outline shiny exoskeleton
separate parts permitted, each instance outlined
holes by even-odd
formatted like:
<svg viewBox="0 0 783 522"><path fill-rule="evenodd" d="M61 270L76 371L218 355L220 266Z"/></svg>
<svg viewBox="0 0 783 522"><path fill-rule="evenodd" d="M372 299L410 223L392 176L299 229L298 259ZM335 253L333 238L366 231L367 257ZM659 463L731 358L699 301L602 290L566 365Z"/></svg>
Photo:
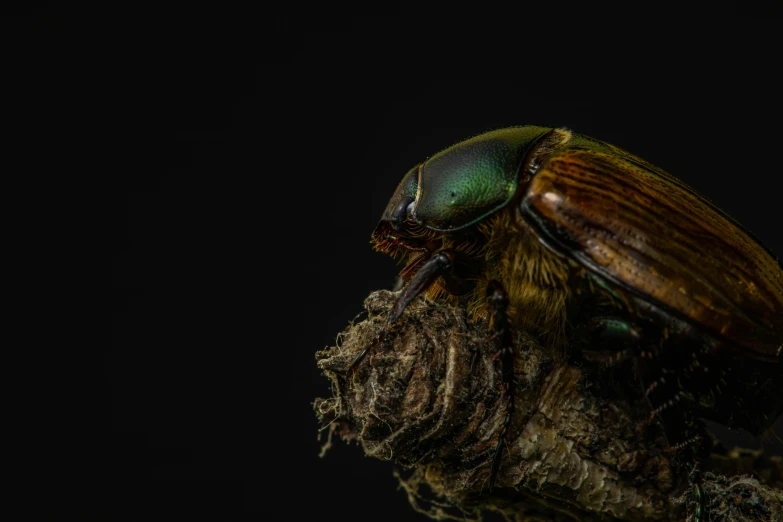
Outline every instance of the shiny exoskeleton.
<svg viewBox="0 0 783 522"><path fill-rule="evenodd" d="M512 424L514 404L513 347L509 331L522 327L553 347L577 345L576 339L589 340L580 351L588 359L613 358L622 346L636 358L651 361L642 377L652 405L650 421L682 400L697 415L758 434L769 428L783 410L783 271L777 258L744 228L681 181L641 159L614 146L566 130L525 125L488 132L452 146L411 169L400 182L371 238L375 248L408 261L400 275L406 282L377 342L381 342L409 303L421 293L462 303L474 318L488 317L500 355L507 416L494 453L489 480L493 487L499 469L504 435ZM350 365L356 367L372 345Z"/></svg>

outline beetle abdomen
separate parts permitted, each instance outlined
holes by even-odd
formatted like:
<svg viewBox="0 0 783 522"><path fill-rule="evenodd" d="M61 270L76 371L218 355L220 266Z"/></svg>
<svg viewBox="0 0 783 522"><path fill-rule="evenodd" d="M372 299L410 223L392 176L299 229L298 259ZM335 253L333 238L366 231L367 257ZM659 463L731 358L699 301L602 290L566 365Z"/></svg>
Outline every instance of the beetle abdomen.
<svg viewBox="0 0 783 522"><path fill-rule="evenodd" d="M550 248L572 258L591 271L645 299L649 299L675 314L745 349L746 355L762 360L780 362L779 350L783 340L783 273L776 259L735 222L677 179L614 147L582 149L565 146L547 159L531 182L521 204L524 217Z"/></svg>

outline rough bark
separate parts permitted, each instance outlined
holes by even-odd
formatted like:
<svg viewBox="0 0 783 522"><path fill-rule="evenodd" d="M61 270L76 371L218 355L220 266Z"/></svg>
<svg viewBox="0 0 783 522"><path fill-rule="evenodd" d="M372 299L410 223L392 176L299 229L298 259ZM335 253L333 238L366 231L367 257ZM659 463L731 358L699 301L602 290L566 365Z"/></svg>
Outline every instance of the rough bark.
<svg viewBox="0 0 783 522"><path fill-rule="evenodd" d="M632 375L595 372L543 348L523 332L517 332L515 411L494 491L487 491L491 459L504 416L499 361L494 359L494 345L487 337L487 324L468 322L461 308L417 298L388 337L387 348L376 348L350 376L343 373L358 353L376 337L396 294L379 290L366 299L367 319L349 327L338 336L337 346L316 353L318 365L333 382L333 397L314 402L320 422L329 426L329 442L333 434L359 442L368 455L398 463L406 473L399 479L414 507L436 519L480 520L484 511L496 511L515 521L554 520L685 520L693 517L695 505L685 468L677 463L677 452L670 452L661 426L643 424L650 411L642 393L635 393ZM770 483L780 485L780 461L744 451L717 455L704 465L703 483L711 521L783 520L783 499L780 490L760 484L757 479L733 474L755 472L759 463L760 477Z"/></svg>

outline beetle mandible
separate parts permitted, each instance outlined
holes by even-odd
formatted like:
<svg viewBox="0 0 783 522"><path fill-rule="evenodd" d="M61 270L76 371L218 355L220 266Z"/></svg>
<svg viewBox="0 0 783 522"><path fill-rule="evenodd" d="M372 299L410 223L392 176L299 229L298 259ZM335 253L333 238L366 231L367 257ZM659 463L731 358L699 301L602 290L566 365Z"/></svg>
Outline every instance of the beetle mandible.
<svg viewBox="0 0 783 522"><path fill-rule="evenodd" d="M488 317L499 354L505 398L505 419L491 464L490 487L494 485L505 435L512 424L514 389L512 328L524 328L552 346L565 346L576 334L600 341L623 339L643 348L640 354L660 360L659 368L678 371L676 397L688 395L698 415L758 434L769 428L783 410L781 348L783 344L783 271L777 258L747 230L677 178L618 147L560 128L521 126L487 132L447 148L411 169L401 180L371 238L375 249L407 261L400 275L405 284L378 338L350 364L352 371L373 346L377 346L413 299L423 293L464 303L473 319Z"/></svg>

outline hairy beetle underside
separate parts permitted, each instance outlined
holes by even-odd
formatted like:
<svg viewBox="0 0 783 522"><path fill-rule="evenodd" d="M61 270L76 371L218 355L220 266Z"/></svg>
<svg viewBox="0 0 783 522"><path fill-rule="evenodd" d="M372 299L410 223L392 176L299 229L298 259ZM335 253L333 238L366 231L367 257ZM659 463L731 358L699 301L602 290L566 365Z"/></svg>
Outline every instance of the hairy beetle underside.
<svg viewBox="0 0 783 522"><path fill-rule="evenodd" d="M565 337L566 306L572 289L567 285L570 273L569 264L545 248L528 228L516 218L513 208L509 207L492 215L469 229L451 233L442 233L412 224L406 230L405 240L387 226L373 236L373 244L376 250L386 253L407 264L400 274L407 281L435 251L447 249L464 254L471 289L466 295L452 295L438 280L426 292L431 299L444 299L450 303L466 305L470 318L475 321L487 319L488 315L486 292L488 283L492 280L500 281L509 296L509 315L513 318L514 326L545 336L550 346L562 347Z"/></svg>

